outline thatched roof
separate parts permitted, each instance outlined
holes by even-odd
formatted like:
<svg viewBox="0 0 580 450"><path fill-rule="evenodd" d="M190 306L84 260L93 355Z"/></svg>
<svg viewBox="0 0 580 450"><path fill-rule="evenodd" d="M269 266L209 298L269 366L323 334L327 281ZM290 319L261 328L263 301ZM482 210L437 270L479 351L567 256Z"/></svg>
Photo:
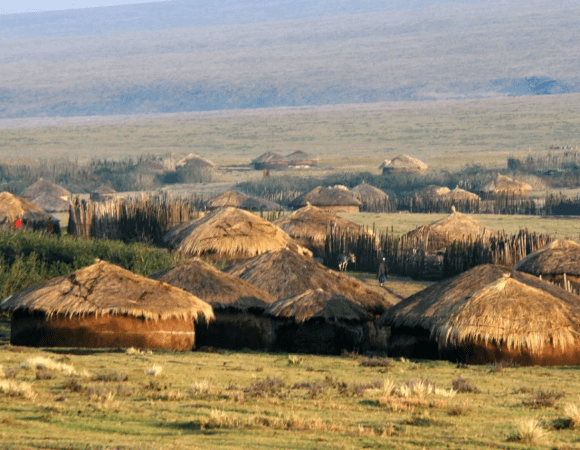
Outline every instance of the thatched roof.
<svg viewBox="0 0 580 450"><path fill-rule="evenodd" d="M379 326L387 325L397 327L421 328L429 331L432 339L436 339L440 349L449 346L461 346L473 343L503 343L510 349L524 349L532 354L540 352L544 346L564 348L580 338L580 301L577 296L534 276L499 266L483 264L451 279L432 285L404 300L386 312L378 322Z"/></svg>
<svg viewBox="0 0 580 450"><path fill-rule="evenodd" d="M428 166L423 162L417 159L405 154L400 154L394 158L383 168L383 172L414 172L423 173L427 170Z"/></svg>
<svg viewBox="0 0 580 450"><path fill-rule="evenodd" d="M193 258L181 262L170 268L154 273L150 278L171 284L195 295L211 305L215 311L222 309L232 309L238 311L245 311L249 309L263 310L275 301L275 298L268 293L237 277L220 271L209 264L197 258Z"/></svg>
<svg viewBox="0 0 580 450"><path fill-rule="evenodd" d="M364 308L345 297L339 294L325 291L319 288L317 289L311 289L296 295L276 301L265 312L266 315L279 319L288 319L299 323L314 319L322 319L325 321L365 322L371 319L369 312Z"/></svg>
<svg viewBox="0 0 580 450"><path fill-rule="evenodd" d="M543 275L560 275L565 273L569 275L580 276L580 244L570 240L555 240L525 257L515 267L515 269L524 272L538 276Z"/></svg>
<svg viewBox="0 0 580 450"><path fill-rule="evenodd" d="M293 166L300 165L306 165L310 166L318 164L318 158L311 154L307 153L303 151L298 150L286 156L286 158L288 161L289 165Z"/></svg>
<svg viewBox="0 0 580 450"><path fill-rule="evenodd" d="M414 193L414 197L427 200L436 200L447 194L451 192L448 187L434 185L430 185L425 188L421 190Z"/></svg>
<svg viewBox="0 0 580 450"><path fill-rule="evenodd" d="M444 200L457 201L461 201L465 202L466 201L475 202L480 200L480 197L476 194L457 187L450 191L451 192L446 193L441 196Z"/></svg>
<svg viewBox="0 0 580 450"><path fill-rule="evenodd" d="M70 201L63 200L61 197L58 197L49 193L43 193L38 196L31 199L32 202L47 212L59 212L68 211L70 206Z"/></svg>
<svg viewBox="0 0 580 450"><path fill-rule="evenodd" d="M353 188L352 192L355 198L356 198L365 204L371 204L388 201L389 197L385 192L380 189L366 183L367 182L362 182L362 183Z"/></svg>
<svg viewBox="0 0 580 450"><path fill-rule="evenodd" d="M381 164L379 167L380 170L382 170L390 164L391 160L389 159L385 159Z"/></svg>
<svg viewBox="0 0 580 450"><path fill-rule="evenodd" d="M216 165L210 160L193 153L189 153L186 157L181 158L175 165L176 168L185 167L194 167L202 169L207 168L211 168Z"/></svg>
<svg viewBox="0 0 580 450"><path fill-rule="evenodd" d="M409 240L416 240L420 242L428 242L428 249L438 249L444 247L450 243L446 234L440 232L429 225L424 225L417 228L406 233L402 238Z"/></svg>
<svg viewBox="0 0 580 450"><path fill-rule="evenodd" d="M532 185L522 182L498 173L496 179L492 181L482 188L482 192L489 193L496 195L523 196L528 196L532 190Z"/></svg>
<svg viewBox="0 0 580 450"><path fill-rule="evenodd" d="M382 295L373 290L366 284L350 276L331 270L311 259L306 259L288 250L268 252L254 258L237 263L225 269L229 273L245 280L257 287L268 292L278 299L300 294L309 289L315 289L319 288L325 291L342 295L373 313L380 314L399 300L386 291Z"/></svg>
<svg viewBox="0 0 580 450"><path fill-rule="evenodd" d="M42 178L39 178L36 182L29 186L21 193L21 197L32 200L41 196L42 195L49 195L66 200L70 198L72 193L65 188L59 185L49 181Z"/></svg>
<svg viewBox="0 0 580 450"><path fill-rule="evenodd" d="M197 220L180 224L170 230L163 238L167 244L181 254L195 256L210 254L216 254L226 258L236 259L253 257L269 250L287 249L308 256L313 256L309 250L300 246L276 225L249 212L231 207L219 209Z"/></svg>
<svg viewBox="0 0 580 450"><path fill-rule="evenodd" d="M294 239L299 239L304 238L309 239L316 244L324 244L329 226L345 231L359 232L361 228L360 225L342 218L333 213L311 205L309 205L295 211L289 216L278 219L273 222Z"/></svg>
<svg viewBox="0 0 580 450"><path fill-rule="evenodd" d="M38 223L47 223L54 220L51 215L29 200L17 196L8 192L0 192L0 225L12 225L17 218L21 219L24 225Z"/></svg>
<svg viewBox="0 0 580 450"><path fill-rule="evenodd" d="M275 202L257 197L252 197L235 190L229 190L212 198L207 202L207 206L209 209L213 209L225 207L234 207L251 211L277 211L285 209L282 206Z"/></svg>
<svg viewBox="0 0 580 450"><path fill-rule="evenodd" d="M174 318L192 319L196 320L200 314L208 320L215 318L211 306L195 296L171 285L144 277L104 261L99 261L94 264L76 271L68 275L57 277L43 283L18 292L5 299L0 306L0 310L25 310L31 312L41 312L49 316L58 314L71 317L89 315L126 315L154 320Z"/></svg>
<svg viewBox="0 0 580 450"><path fill-rule="evenodd" d="M310 191L299 196L290 203L290 206L294 208L298 208L306 206L309 204L320 207L337 206L361 206L362 204L359 200L355 199L350 191L346 191L342 189L329 187L326 188L319 186Z"/></svg>
<svg viewBox="0 0 580 450"><path fill-rule="evenodd" d="M447 218L434 222L430 224L431 228L440 233L447 236L449 241L458 240L475 239L479 237L488 237L496 233L493 229L482 225L480 223L470 216L457 212L452 208L452 212Z"/></svg>
<svg viewBox="0 0 580 450"><path fill-rule="evenodd" d="M91 194L105 195L109 195L117 193L113 186L110 182L103 184L91 191Z"/></svg>
<svg viewBox="0 0 580 450"><path fill-rule="evenodd" d="M279 154L272 152L267 152L255 159L250 163L257 169L279 168L283 168L288 166L289 162L286 158Z"/></svg>

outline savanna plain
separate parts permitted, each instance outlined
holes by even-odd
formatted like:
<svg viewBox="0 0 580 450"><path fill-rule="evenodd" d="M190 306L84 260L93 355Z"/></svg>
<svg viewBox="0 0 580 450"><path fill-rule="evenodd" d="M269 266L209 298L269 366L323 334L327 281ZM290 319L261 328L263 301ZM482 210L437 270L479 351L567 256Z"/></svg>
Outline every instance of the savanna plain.
<svg viewBox="0 0 580 450"><path fill-rule="evenodd" d="M324 356L216 350L209 352L150 352L137 349L109 350L23 348L9 345L9 321L1 324L0 369L0 448L106 449L211 448L385 448L408 449L435 448L580 449L580 367L519 367L509 364L471 366L442 361L412 361L380 355L345 354L338 356ZM88 159L95 156L113 158L170 152L197 153L223 166L245 164L265 151L289 152L300 149L320 155L320 167L301 176L317 176L349 170L377 172L380 161L404 152L421 159L437 170L455 170L471 163L503 168L508 155L544 154L552 143L577 146L580 116L574 107L578 95L362 105L201 114L196 113L147 117L97 117L89 119L14 119L1 121L0 148L3 157L15 160L42 158ZM535 231L577 238L576 218L554 219L526 216L477 216L483 224L512 233L525 226ZM345 214L350 220L400 233L440 218L443 214ZM400 294L410 295L428 284L393 277L388 285ZM258 179L260 173L221 171L216 181L229 186L246 179ZM372 274L356 274L374 284Z"/></svg>

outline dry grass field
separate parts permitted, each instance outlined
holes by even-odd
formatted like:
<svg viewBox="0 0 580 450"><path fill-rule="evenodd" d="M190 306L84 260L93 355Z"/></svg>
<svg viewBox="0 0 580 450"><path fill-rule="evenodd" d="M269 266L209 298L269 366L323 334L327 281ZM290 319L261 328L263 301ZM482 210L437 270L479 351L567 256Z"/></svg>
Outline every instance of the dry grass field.
<svg viewBox="0 0 580 450"><path fill-rule="evenodd" d="M248 163L264 152L274 151L284 155L300 149L320 156L320 168L310 171L295 172L307 176L339 171L368 171L378 174L378 167L383 160L404 153L417 157L436 169L456 170L466 165L477 163L492 167L505 167L507 156L546 153L550 144L579 146L580 113L576 107L580 98L578 94L423 102L403 102L230 111L211 113L184 113L167 115L21 119L0 120L0 159L65 158L82 161L92 158L117 158L172 152L187 153L194 152L211 159L220 166ZM218 181L240 182L240 176L223 173Z"/></svg>
<svg viewBox="0 0 580 450"><path fill-rule="evenodd" d="M189 352L185 353L21 348L4 345L0 347L0 448L103 449L243 448L334 449L375 448L410 449L436 448L571 449L579 447L578 430L580 426L580 380L577 367L513 367L509 365L463 366L441 361L412 361L350 355L332 357L223 351L216 353Z"/></svg>

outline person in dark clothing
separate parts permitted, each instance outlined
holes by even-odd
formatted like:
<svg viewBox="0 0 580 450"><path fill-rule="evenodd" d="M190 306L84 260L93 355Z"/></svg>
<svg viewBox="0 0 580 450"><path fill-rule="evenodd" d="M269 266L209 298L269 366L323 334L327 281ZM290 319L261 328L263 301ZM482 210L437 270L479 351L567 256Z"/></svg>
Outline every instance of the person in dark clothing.
<svg viewBox="0 0 580 450"><path fill-rule="evenodd" d="M377 278L381 287L383 285L387 278L388 272L388 268L385 257L383 257L378 266Z"/></svg>

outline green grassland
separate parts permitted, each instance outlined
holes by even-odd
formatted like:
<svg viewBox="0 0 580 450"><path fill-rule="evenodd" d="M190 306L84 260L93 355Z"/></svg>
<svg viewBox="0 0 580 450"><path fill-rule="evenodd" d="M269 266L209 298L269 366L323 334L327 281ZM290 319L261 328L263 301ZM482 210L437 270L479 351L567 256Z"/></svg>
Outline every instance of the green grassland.
<svg viewBox="0 0 580 450"><path fill-rule="evenodd" d="M578 94L497 98L493 99L422 102L403 102L292 108L277 108L247 111L230 111L219 113L191 113L151 116L6 120L0 121L0 158L5 159L48 159L65 158L82 161L92 158L116 158L173 152L185 153L194 152L211 159L219 166L247 163L264 152L273 151L284 154L303 149L320 157L319 169L285 173L317 176L336 171L369 171L376 174L381 161L401 153L407 153L424 161L434 169L455 170L467 165L478 163L490 167L505 167L508 155L545 154L552 143L578 147L580 130L580 113L576 107L580 98ZM230 178L223 172L216 181L242 181L238 176Z"/></svg>
<svg viewBox="0 0 580 450"><path fill-rule="evenodd" d="M578 447L580 384L577 367L512 367L508 365L460 366L448 362L393 360L346 355L336 357L238 352L201 353L52 350L11 347L6 345L0 348L0 363L4 372L0 382L0 448L105 449L214 448L310 448L382 448L405 449L438 448L569 449ZM522 429L533 420L530 432Z"/></svg>

